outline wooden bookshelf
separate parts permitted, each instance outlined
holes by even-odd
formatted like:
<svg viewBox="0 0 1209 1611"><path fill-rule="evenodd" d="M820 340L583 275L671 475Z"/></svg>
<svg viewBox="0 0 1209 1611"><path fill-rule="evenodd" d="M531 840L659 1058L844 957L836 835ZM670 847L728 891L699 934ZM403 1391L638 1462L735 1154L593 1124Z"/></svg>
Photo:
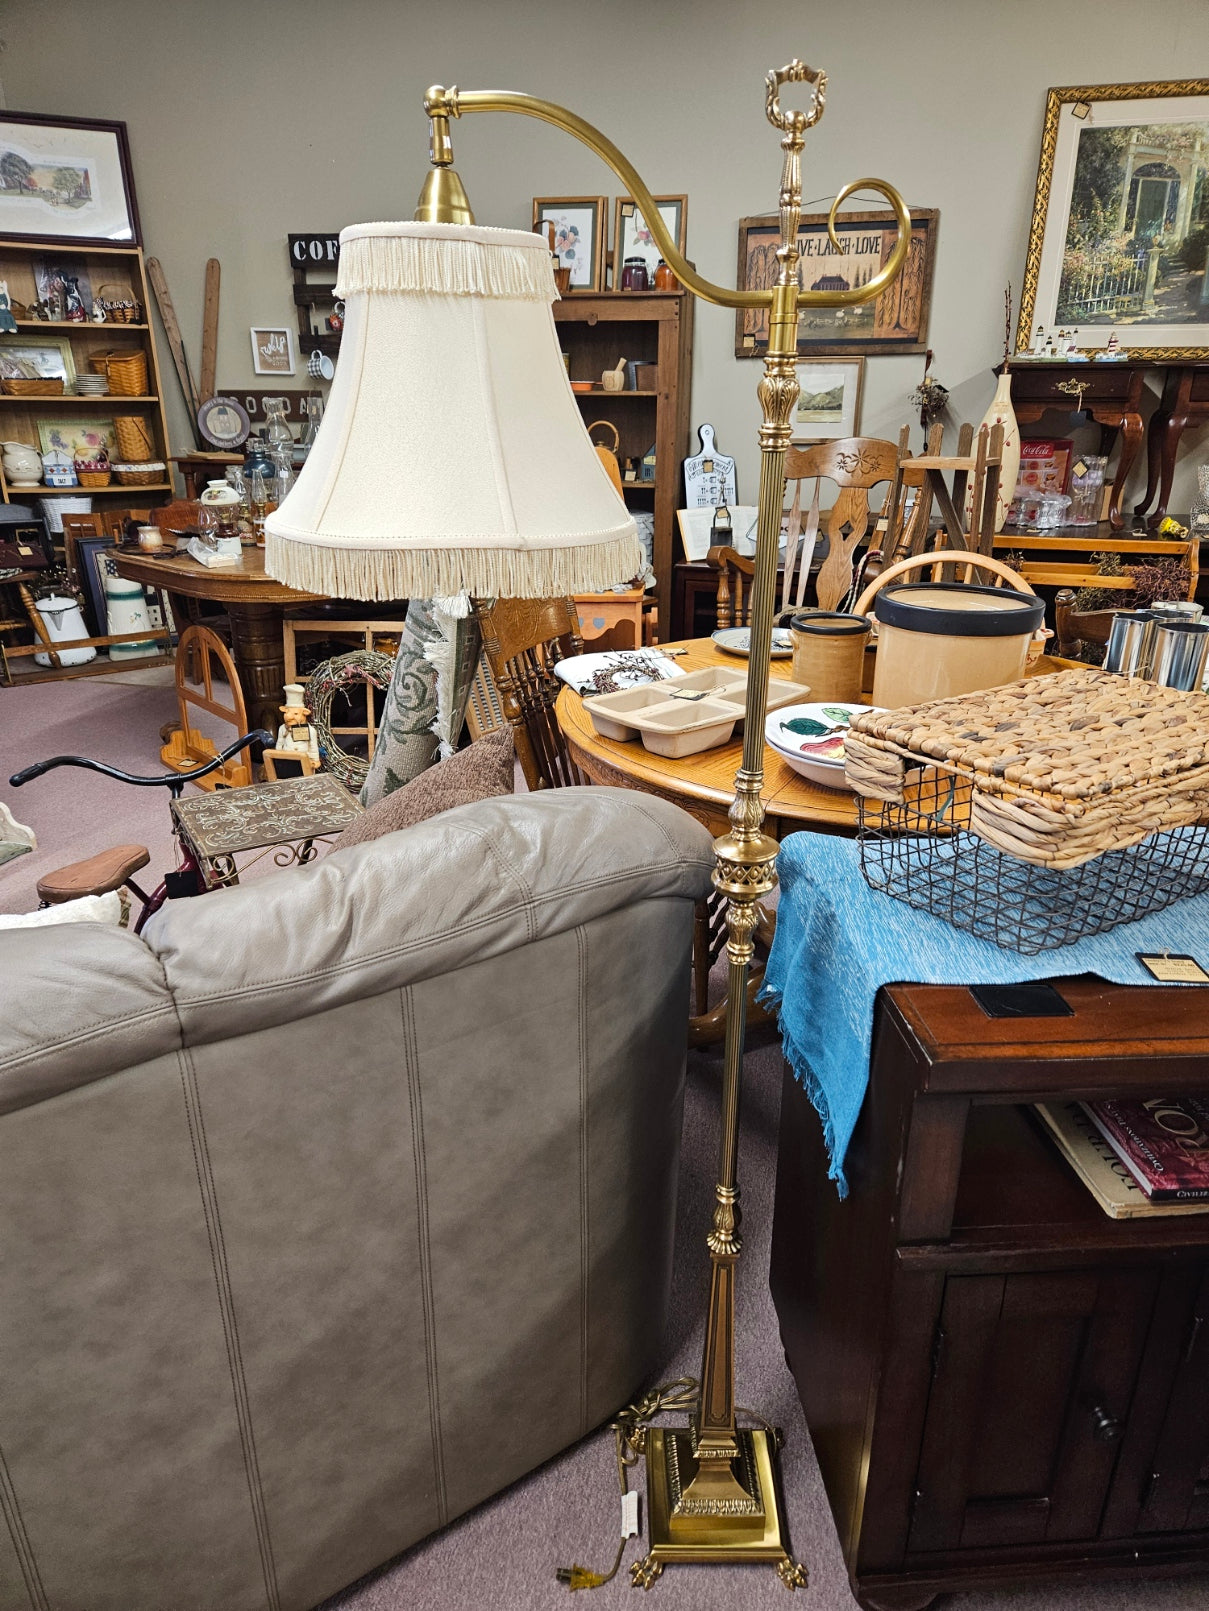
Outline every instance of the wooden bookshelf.
<svg viewBox="0 0 1209 1611"><path fill-rule="evenodd" d="M675 517L682 459L689 450L692 343L694 298L687 293L608 293L597 295L573 293L553 305L563 349L570 355L570 380L600 382L602 373L623 358L657 365L657 386L637 391L576 393L585 424L607 419L619 431L618 459L642 457L654 442L658 469L655 481L624 482L623 491L630 508L651 508L654 515L654 564L660 637L669 640L672 606L672 570L678 542Z"/></svg>
<svg viewBox="0 0 1209 1611"><path fill-rule="evenodd" d="M112 393L93 398L72 393L43 397L0 396L0 439L24 442L41 453L39 424L57 416L110 420L119 415L135 415L145 423L154 447L153 457L169 465L170 453L160 371L149 319L149 293L141 248L131 246L77 247L69 242L56 246L0 238L0 280L6 281L11 302L28 305L38 300L36 269L40 259L86 272L93 297L128 295L143 307L143 320L131 324L19 319L16 333L0 334L0 354L6 346L31 345L42 335L68 341L77 373L90 374L90 358L101 351L143 351L147 360L149 391L137 397ZM173 491L170 475L153 485L133 487L117 485L116 479L104 488L11 485L0 472L0 496L6 504L49 497L104 496L109 507L145 507Z"/></svg>

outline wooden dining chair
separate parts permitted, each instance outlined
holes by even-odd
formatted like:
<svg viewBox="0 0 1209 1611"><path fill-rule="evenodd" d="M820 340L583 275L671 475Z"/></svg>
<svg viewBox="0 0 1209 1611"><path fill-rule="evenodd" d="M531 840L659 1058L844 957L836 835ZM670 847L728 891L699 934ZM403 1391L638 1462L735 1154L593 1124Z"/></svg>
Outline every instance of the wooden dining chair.
<svg viewBox="0 0 1209 1611"><path fill-rule="evenodd" d="M786 457L785 474L787 483L799 483L794 498L801 505L801 482L813 480L815 485L800 540L807 553L813 550L813 536L818 531L822 481L832 481L836 490L826 522L828 550L818 574L816 585L819 607L825 610L840 609L853 588L854 555L869 532L873 520L869 500L869 490L882 483L894 484L899 465L899 449L895 443L875 438L855 437L804 447L790 447ZM790 563L790 544L786 546L786 569Z"/></svg>
<svg viewBox="0 0 1209 1611"><path fill-rule="evenodd" d="M586 781L575 766L555 718L554 705L564 685L552 670L558 661L584 652L576 609L571 598L476 600L475 610L482 632L484 653L507 721L513 728L516 753L529 790L580 785Z"/></svg>

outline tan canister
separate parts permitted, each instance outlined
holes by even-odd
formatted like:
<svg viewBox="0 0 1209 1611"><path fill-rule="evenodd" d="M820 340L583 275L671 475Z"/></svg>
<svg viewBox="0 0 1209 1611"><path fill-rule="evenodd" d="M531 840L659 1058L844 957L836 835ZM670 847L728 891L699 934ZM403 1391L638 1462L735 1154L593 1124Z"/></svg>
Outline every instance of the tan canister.
<svg viewBox="0 0 1209 1611"><path fill-rule="evenodd" d="M864 658L872 625L867 617L839 612L807 610L792 615L790 624L793 647L793 680L810 688L812 701L832 700L855 703L861 703Z"/></svg>
<svg viewBox="0 0 1209 1611"><path fill-rule="evenodd" d="M997 686L1023 677L1031 636L1044 620L1044 601L1030 594L969 584L927 582L889 585L875 597L874 612L879 627L872 703L880 708L898 708Z"/></svg>

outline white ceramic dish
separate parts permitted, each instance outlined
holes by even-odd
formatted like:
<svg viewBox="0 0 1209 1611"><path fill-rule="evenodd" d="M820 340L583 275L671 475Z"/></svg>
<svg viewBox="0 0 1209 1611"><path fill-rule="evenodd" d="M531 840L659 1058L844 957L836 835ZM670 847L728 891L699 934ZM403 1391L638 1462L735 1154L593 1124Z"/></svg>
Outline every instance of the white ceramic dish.
<svg viewBox="0 0 1209 1611"><path fill-rule="evenodd" d="M844 760L842 750L838 755L821 750L813 754L802 746L811 744L814 735L793 732L786 724L795 721L817 722L836 735L844 733L852 716L877 707L836 701L787 706L769 713L765 725L765 740L796 773L821 786L838 789L846 788ZM816 741L821 745L826 744L827 734L819 734Z"/></svg>
<svg viewBox="0 0 1209 1611"><path fill-rule="evenodd" d="M714 666L657 683L586 697L584 705L597 732L603 737L623 742L641 737L644 746L655 753L678 759L729 742L737 725L743 721L747 679L746 669ZM767 697L771 709L799 704L807 687L787 681L770 678Z"/></svg>
<svg viewBox="0 0 1209 1611"><path fill-rule="evenodd" d="M724 652L748 658L750 652L750 630L746 627L719 629L712 634L712 642ZM791 658L793 650L792 635L788 628L774 628L771 655L773 659Z"/></svg>

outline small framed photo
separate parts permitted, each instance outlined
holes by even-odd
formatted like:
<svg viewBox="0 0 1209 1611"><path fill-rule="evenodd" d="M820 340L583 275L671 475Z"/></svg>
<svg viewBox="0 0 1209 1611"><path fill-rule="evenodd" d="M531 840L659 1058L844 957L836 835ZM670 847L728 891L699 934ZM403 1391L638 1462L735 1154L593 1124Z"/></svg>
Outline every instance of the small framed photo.
<svg viewBox="0 0 1209 1611"><path fill-rule="evenodd" d="M38 114L0 112L0 234L29 242L40 241L102 247L117 243L138 244L140 237L125 123Z"/></svg>
<svg viewBox="0 0 1209 1611"><path fill-rule="evenodd" d="M602 197L533 198L533 226L554 224L554 248L561 268L571 270L569 291L600 293L604 288L605 259L607 228L607 197Z"/></svg>
<svg viewBox="0 0 1209 1611"><path fill-rule="evenodd" d="M263 375L294 375L295 369L291 332L288 327L252 327L250 332L253 355L254 373Z"/></svg>
<svg viewBox="0 0 1209 1611"><path fill-rule="evenodd" d="M663 254L656 243L636 202L630 196L616 197L615 206L613 267L613 290L620 290L622 270L628 259L640 258L646 267L648 283L653 287L656 268ZM686 252L687 195L654 197L660 216L681 254Z"/></svg>
<svg viewBox="0 0 1209 1611"><path fill-rule="evenodd" d="M859 435L864 357L798 361L797 372L800 390L793 417L793 440L800 443L829 441Z"/></svg>

